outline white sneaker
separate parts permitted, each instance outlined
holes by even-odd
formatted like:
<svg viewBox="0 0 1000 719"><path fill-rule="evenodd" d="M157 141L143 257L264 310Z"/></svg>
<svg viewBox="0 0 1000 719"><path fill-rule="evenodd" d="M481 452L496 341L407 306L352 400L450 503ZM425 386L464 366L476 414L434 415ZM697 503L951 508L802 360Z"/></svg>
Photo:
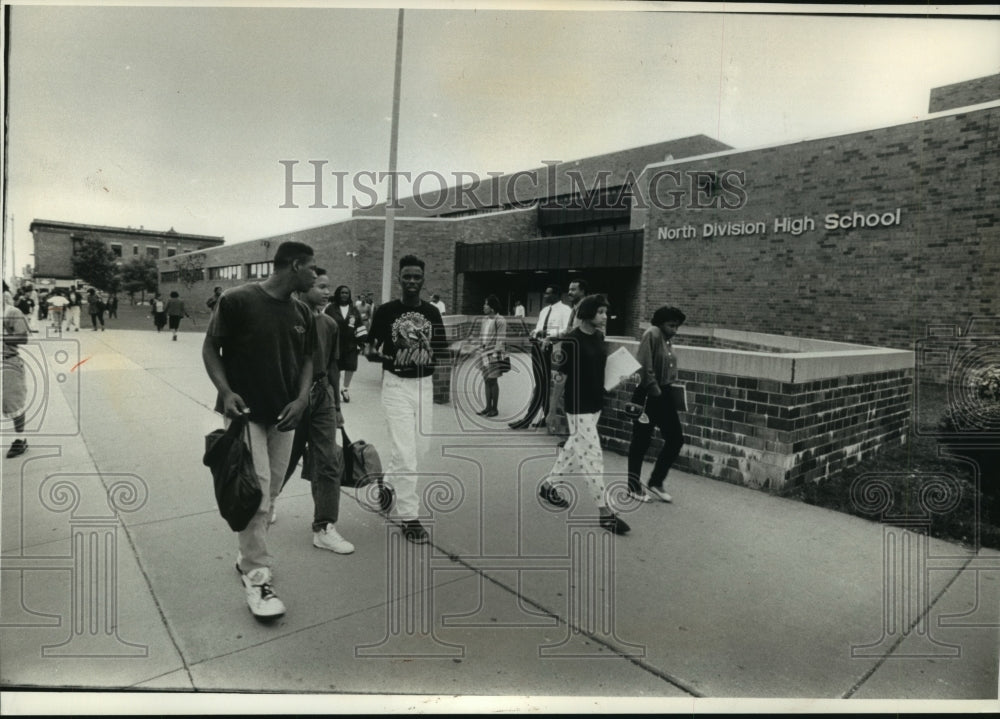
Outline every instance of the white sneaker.
<svg viewBox="0 0 1000 719"><path fill-rule="evenodd" d="M671 503L672 499L671 495L666 492L662 487L658 487L648 486L647 490L662 501L667 503Z"/></svg>
<svg viewBox="0 0 1000 719"><path fill-rule="evenodd" d="M343 538L336 530L333 524L326 524L322 530L313 533L313 543L314 547L329 550L339 554L349 554L354 552L355 548L353 544Z"/></svg>
<svg viewBox="0 0 1000 719"><path fill-rule="evenodd" d="M242 580L244 585L248 607L254 616L261 620L273 620L285 614L287 608L277 596L270 584L271 577L269 569L265 567L260 567L242 575Z"/></svg>

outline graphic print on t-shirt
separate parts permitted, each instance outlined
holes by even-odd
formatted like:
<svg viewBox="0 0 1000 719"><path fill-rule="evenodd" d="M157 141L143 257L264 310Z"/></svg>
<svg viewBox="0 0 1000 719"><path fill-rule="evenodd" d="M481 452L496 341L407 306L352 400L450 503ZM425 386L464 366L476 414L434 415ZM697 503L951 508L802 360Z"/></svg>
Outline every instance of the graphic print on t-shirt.
<svg viewBox="0 0 1000 719"><path fill-rule="evenodd" d="M392 326L392 342L396 349L394 360L394 368L399 369L426 365L431 363L433 356L430 343L433 327L429 319L417 312L407 312L396 319Z"/></svg>

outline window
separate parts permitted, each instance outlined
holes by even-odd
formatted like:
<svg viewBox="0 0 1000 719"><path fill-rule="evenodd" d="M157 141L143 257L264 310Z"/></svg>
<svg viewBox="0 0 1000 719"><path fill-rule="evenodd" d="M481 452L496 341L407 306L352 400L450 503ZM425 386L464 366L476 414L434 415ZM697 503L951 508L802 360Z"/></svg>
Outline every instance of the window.
<svg viewBox="0 0 1000 719"><path fill-rule="evenodd" d="M160 253L160 247L146 246L146 255L154 259L159 259Z"/></svg>
<svg viewBox="0 0 1000 719"><path fill-rule="evenodd" d="M139 249L137 245L133 245L133 256L138 256L139 252Z"/></svg>
<svg viewBox="0 0 1000 719"><path fill-rule="evenodd" d="M122 257L123 251L122 253L123 248L120 243L110 243L110 247L115 257L120 258Z"/></svg>
<svg viewBox="0 0 1000 719"><path fill-rule="evenodd" d="M208 269L209 279L242 279L241 265L232 265L228 266L214 267Z"/></svg>
<svg viewBox="0 0 1000 719"><path fill-rule="evenodd" d="M267 261L265 262L252 263L247 265L247 279L266 279L269 275L273 273L273 261Z"/></svg>
<svg viewBox="0 0 1000 719"><path fill-rule="evenodd" d="M162 272L160 276L160 281L164 283L174 283L178 281L179 277L179 272L175 271L171 271L167 272Z"/></svg>
<svg viewBox="0 0 1000 719"><path fill-rule="evenodd" d="M174 257L176 254L176 249L172 248L168 248L167 251L167 257Z"/></svg>

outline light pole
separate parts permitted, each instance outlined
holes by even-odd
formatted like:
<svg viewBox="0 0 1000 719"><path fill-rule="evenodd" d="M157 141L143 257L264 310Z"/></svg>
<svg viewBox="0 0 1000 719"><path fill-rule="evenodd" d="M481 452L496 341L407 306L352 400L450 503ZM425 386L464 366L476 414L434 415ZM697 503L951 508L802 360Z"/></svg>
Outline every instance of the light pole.
<svg viewBox="0 0 1000 719"><path fill-rule="evenodd" d="M390 144L389 169L389 183L385 213L385 230L383 254L382 293L382 303L389 302L391 293L394 234L394 218L395 210L393 206L396 198L396 173L398 134L398 123L400 99L404 9L400 8L398 13L396 50Z"/></svg>

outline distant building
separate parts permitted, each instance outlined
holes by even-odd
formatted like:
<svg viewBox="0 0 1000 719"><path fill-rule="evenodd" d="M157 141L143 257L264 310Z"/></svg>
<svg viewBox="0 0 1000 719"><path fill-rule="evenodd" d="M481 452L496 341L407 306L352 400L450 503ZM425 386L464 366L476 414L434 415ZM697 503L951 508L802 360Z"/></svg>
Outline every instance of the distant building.
<svg viewBox="0 0 1000 719"><path fill-rule="evenodd" d="M120 261L127 261L133 257L148 256L155 260L223 245L224 237L177 233L173 228L167 231L156 231L140 229L112 227L35 219L30 226L34 242L34 282L43 285L66 285L74 279L72 257L83 240L97 238L105 242Z"/></svg>

